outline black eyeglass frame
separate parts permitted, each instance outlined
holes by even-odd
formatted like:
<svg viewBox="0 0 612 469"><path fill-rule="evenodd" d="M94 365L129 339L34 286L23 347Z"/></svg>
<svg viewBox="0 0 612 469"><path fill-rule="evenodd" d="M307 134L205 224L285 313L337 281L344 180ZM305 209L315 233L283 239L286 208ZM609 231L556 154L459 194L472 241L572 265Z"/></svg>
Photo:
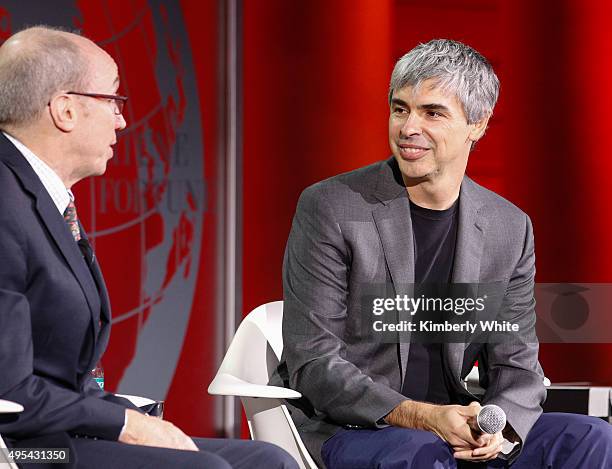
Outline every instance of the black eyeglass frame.
<svg viewBox="0 0 612 469"><path fill-rule="evenodd" d="M114 95L94 93L80 92L73 91L69 91L65 94L82 96L89 97L99 99L105 99L114 100L116 104L116 108L115 115L121 115L123 111L124 106L128 99L127 96L118 95Z"/></svg>

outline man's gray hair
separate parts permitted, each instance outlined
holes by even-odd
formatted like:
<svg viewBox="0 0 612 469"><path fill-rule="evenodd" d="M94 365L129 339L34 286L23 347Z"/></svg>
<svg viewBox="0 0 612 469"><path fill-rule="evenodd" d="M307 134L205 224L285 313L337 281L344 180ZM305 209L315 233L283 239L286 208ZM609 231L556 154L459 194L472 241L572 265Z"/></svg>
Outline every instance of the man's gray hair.
<svg viewBox="0 0 612 469"><path fill-rule="evenodd" d="M463 108L466 117L469 124L475 123L486 117L491 115L499 94L499 81L490 63L482 55L472 48L462 43L446 39L435 39L424 44L420 44L399 59L395 66L391 77L389 95L390 102L394 92L406 86L417 88L424 82L431 79L437 87L456 96Z"/></svg>
<svg viewBox="0 0 612 469"><path fill-rule="evenodd" d="M7 125L17 126L30 123L39 117L54 94L59 91L80 90L89 80L89 66L80 48L65 31L47 26L37 26L21 31L7 40L9 47L5 44L0 49L0 126Z"/></svg>

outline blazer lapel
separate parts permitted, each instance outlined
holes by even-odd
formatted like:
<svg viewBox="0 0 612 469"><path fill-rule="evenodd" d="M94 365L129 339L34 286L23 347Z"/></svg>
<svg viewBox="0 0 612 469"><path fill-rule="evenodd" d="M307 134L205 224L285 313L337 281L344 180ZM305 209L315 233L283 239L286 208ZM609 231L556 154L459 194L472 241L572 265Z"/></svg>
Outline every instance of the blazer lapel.
<svg viewBox="0 0 612 469"><path fill-rule="evenodd" d="M41 219L76 278L86 298L94 324L94 331L96 338L99 330L99 324L100 298L92 276L84 260L81 252L62 216L36 174L27 161L3 135L0 144L0 153L3 159L13 170L22 183L24 187L36 200L36 207Z"/></svg>
<svg viewBox="0 0 612 469"><path fill-rule="evenodd" d="M482 204L478 199L477 189L473 182L466 176L462 182L459 205L459 216L455 257L452 278L452 283L461 283L478 284L480 277L480 264L482 255L486 220L481 216L480 211ZM451 376L459 382L466 343L446 343L444 346L447 363Z"/></svg>
<svg viewBox="0 0 612 469"><path fill-rule="evenodd" d="M111 317L110 304L107 291L99 265L94 257L94 260L91 271L98 287L99 297L100 305L101 303L99 321L94 321L94 325L96 334L96 344L92 360L91 367L92 368L98 363L107 346L110 334Z"/></svg>
<svg viewBox="0 0 612 469"><path fill-rule="evenodd" d="M414 272L414 248L412 227L410 213L409 199L395 160L391 159L382 167L374 194L382 204L373 211L373 218L381 240L384 255L396 295L413 296ZM410 331L398 332L398 338L400 361L401 381L403 386L410 345ZM410 320L410 315L406 312L398 312L397 321Z"/></svg>
<svg viewBox="0 0 612 469"><path fill-rule="evenodd" d="M90 273L92 276L96 286L100 303L99 312L100 310L99 320L100 320L103 332L105 326L110 323L111 318L110 307L110 303L106 287L95 253L84 228L79 221L79 226L82 239L88 244L91 252L91 262Z"/></svg>
<svg viewBox="0 0 612 469"><path fill-rule="evenodd" d="M92 359L88 368L93 369L99 361L107 346L110 334L111 314L110 303L107 290L97 258L84 229L79 222L82 238L88 243L91 251L92 261L90 271L95 282L100 303L98 320L94 316L94 329L96 336L95 347L93 353Z"/></svg>

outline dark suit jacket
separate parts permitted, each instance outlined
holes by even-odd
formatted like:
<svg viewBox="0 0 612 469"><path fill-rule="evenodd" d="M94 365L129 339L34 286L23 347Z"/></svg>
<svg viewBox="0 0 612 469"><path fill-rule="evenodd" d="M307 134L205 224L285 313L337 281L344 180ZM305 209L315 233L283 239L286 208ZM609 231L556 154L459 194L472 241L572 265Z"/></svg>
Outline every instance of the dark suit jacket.
<svg viewBox="0 0 612 469"><path fill-rule="evenodd" d="M108 342L110 326L110 310L107 293L97 262L90 269L64 220L40 180L27 161L9 141L0 133L0 377L0 397L23 404L25 410L15 421L0 422L0 433L11 442L42 435L75 433L116 440L124 423L125 407L134 407L127 401L102 391L88 373L99 360Z"/></svg>
<svg viewBox="0 0 612 469"><path fill-rule="evenodd" d="M343 426L381 427L384 416L406 398L400 392L404 381L420 377L405 376L410 336L398 336L394 344L373 340L362 325L373 317L362 296L372 285L386 285L396 294L410 296L410 285L414 280L414 255L409 200L396 161L391 159L318 183L306 189L300 197L286 249L283 270L284 292L283 334L284 350L278 373L285 385L302 393L304 399L288 402L297 426L312 455L322 464L320 453L322 443ZM505 410L510 424L523 441L539 415L545 394L542 371L538 361L538 346L534 330L535 318L533 297L535 262L532 230L529 218L515 206L465 177L461 186L456 253L452 277L454 283L489 283L501 286L500 304L506 318L520 325L523 343L494 344L446 343L443 352L444 377L453 389L457 403L466 404L475 399L462 385L461 378L467 374L476 358L480 358L482 384L486 390L481 402L497 404Z"/></svg>

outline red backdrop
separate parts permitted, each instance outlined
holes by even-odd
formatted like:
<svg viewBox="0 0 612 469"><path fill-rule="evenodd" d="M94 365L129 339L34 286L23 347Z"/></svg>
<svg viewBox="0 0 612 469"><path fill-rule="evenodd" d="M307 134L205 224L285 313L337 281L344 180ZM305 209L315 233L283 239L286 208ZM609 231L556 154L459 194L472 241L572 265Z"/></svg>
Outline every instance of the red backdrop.
<svg viewBox="0 0 612 469"><path fill-rule="evenodd" d="M386 88L393 63L407 50L434 37L447 37L467 42L492 60L502 82L501 97L488 133L471 156L469 175L517 204L531 216L536 231L537 282L608 282L612 276L612 247L609 232L612 191L607 180L612 164L606 154L612 92L606 81L612 70L612 36L607 32L612 6L602 0L527 1L523 0L311 0L302 2L244 0L242 13L243 115L243 302L245 313L261 303L282 298L281 267L284 247L299 193L307 186L323 178L388 157ZM211 268L216 251L214 200L219 173L216 163L220 78L219 35L222 22L217 1L181 0L182 20L189 41L199 100L201 128L205 143L203 179L208 182L201 241L195 293L184 340L167 398L167 416L189 433L213 435L213 399L204 392L218 366L214 361L214 295L218 292ZM580 345L544 345L540 356L546 373L553 381L586 380L612 385L612 344ZM67 15L80 14L84 32L98 41L108 36L107 29L129 29L132 19L144 24L145 36L153 44L149 16L140 16L152 3L136 0L129 2L76 1L61 23L76 23ZM145 45L127 36L105 45L113 55L119 49L126 61L119 63L120 69L131 76L131 104L144 110L149 102ZM125 279L140 279L141 270L128 271L123 259L103 244L96 247L107 277L115 312L128 309L133 293ZM109 387L116 385L136 342L135 332L115 332L105 362ZM0 7L0 39L12 32L10 7ZM189 243L189 230L177 237L176 258L183 256L182 241ZM43 9L30 12L30 23L46 22ZM112 166L109 179L127 177L120 166ZM88 183L81 183L79 201L88 196ZM82 218L89 225L87 209L79 207ZM49 18L58 18L52 6L47 5ZM121 212L110 223L121 223Z"/></svg>
<svg viewBox="0 0 612 469"><path fill-rule="evenodd" d="M214 211L219 174L216 162L220 80L219 67L219 17L217 1L181 0L177 18L163 3L151 5L142 0L127 3L112 1L104 5L99 2L82 1L78 4L82 34L100 43L117 61L122 79L121 91L131 96L127 116L128 127L120 139L116 158L111 161L103 178L83 182L76 187L77 199L90 198L89 189L105 182L109 186L142 178L142 164L133 164L129 157L157 160L150 167L153 183L144 196L146 208L161 208L160 213L149 216L141 228L120 231L118 235L94 238L95 247L105 274L115 317L142 302L142 286L156 271L162 274L162 295L175 275L186 277L192 269L196 269L195 288L184 293L193 296L184 335L179 345L180 351L166 395L165 416L190 435L215 436L214 401L205 391L215 372L215 319L214 312L216 288L215 269L217 215ZM107 388L116 391L133 359L150 315L149 308L113 326L109 347L103 359ZM203 199L197 203L187 196L187 208L182 205L183 174L172 179L166 174L192 158L201 160L202 174L192 174L192 183L203 182ZM99 209L79 210L86 225L91 231L95 212L97 224L117 225L134 217L135 210L118 210L112 203L106 221ZM145 242L148 253L163 242L171 243L170 252L160 261L141 262L137 248ZM189 134L186 119L195 116L184 114L188 101L199 103L200 128ZM155 85L159 66L176 66L170 88ZM197 261L192 259L196 216L192 216L196 211L200 212L202 230ZM182 143L181 139L197 140L198 131L203 142L201 153L190 153L189 141ZM172 222L166 219L171 212L181 212L180 220L170 232L167 226ZM186 29L187 43L172 28L172 20ZM140 140L147 141L145 125L153 131L152 143L145 147ZM159 398L144 389L128 390L124 391ZM168 48L169 62L161 62L159 52ZM153 364L137 373L162 372ZM196 78L195 94L189 94L188 81ZM191 58L179 55L186 46L191 52ZM192 66L196 77L187 77L184 72ZM172 315L177 312L169 308L163 314ZM160 165L165 169L158 184ZM161 342L158 348L169 349L168 344ZM122 255L117 256L117 246L121 246ZM156 191L164 192L166 196L157 196ZM120 190L118 199L125 196Z"/></svg>
<svg viewBox="0 0 612 469"><path fill-rule="evenodd" d="M191 306L179 354L166 395L165 417L174 422L189 434L207 436L216 435L213 398L205 392L216 371L214 330L216 225L216 189L219 176L216 164L219 84L218 61L219 31L217 3L212 1L181 0L181 9L170 12L164 4L150 5L142 0L127 3L79 2L80 26L84 35L96 41L112 55L118 63L122 80L121 91L131 96L125 117L129 126L120 138L116 158L110 162L105 177L91 179L76 186L77 199L86 201L98 187L107 187L110 193L114 186L142 179L142 165L146 164L154 175L142 198L145 210L158 208L159 212L149 216L142 225L107 236L94 237L95 247L105 274L115 317L142 303L143 287L148 278L160 273L162 280L161 297L175 275L186 277L194 268L197 272ZM116 392L135 355L151 313L148 306L142 314L134 315L114 325L109 346L103 360L107 389ZM114 190L115 201L109 196L108 207L102 210L93 202L90 210L79 210L85 225L91 230L97 225L115 226L133 219L138 211L128 203L138 197L128 191ZM191 183L203 183L203 200L196 202L188 195L183 208L182 174L172 178L167 174L191 159L201 160L202 174L193 174ZM172 244L168 255L159 262L143 262L138 255L139 246L145 245L147 254L163 242ZM200 128L189 134L184 120L195 116L185 114L187 100L199 101ZM171 87L166 88L157 82L160 66L173 66ZM201 153L190 153L190 142L181 139L197 140L199 132L203 141ZM172 29L172 20L184 27L187 34L187 43ZM202 230L200 239L194 237L196 212L200 212ZM170 232L168 214L180 212L179 221ZM153 131L152 143L143 146L148 137L144 126ZM160 398L142 389L124 391ZM159 52L168 49L169 62L162 62ZM196 251L193 245L196 239L200 243L197 261L191 258ZM155 363L137 373L155 373ZM191 64L188 56L180 55L185 46L191 50ZM197 87L189 92L188 81L195 78ZM184 75L189 66L193 66L194 78ZM177 312L169 308L163 314L172 315ZM148 159L156 159L155 163L148 165ZM161 350L169 344L159 343ZM165 171L159 175L160 165ZM117 245L122 251L117 256ZM143 160L134 164L134 158Z"/></svg>
<svg viewBox="0 0 612 469"><path fill-rule="evenodd" d="M606 83L612 67L612 38L605 23L612 9L606 2L569 0L557 2L457 0L348 0L296 2L269 0L265 2L244 2L244 308L246 312L261 303L282 298L281 268L284 246L299 193L315 181L385 158L388 154L386 93L393 62L417 44L439 36L460 40L475 47L491 60L501 80L501 96L488 132L471 156L468 171L473 178L517 204L531 216L536 234L537 282L609 282L612 277L612 245L608 228L612 191L607 180L612 164L605 143L612 120L608 114L612 90ZM612 344L541 345L541 359L545 372L554 381L583 380L612 385Z"/></svg>

